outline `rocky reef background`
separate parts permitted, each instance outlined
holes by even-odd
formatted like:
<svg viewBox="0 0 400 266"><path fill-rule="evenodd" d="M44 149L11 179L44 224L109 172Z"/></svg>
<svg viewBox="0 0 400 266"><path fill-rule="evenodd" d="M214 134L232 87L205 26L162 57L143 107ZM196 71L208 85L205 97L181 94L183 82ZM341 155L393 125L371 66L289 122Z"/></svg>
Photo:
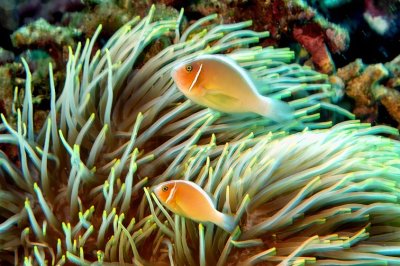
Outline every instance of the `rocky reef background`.
<svg viewBox="0 0 400 266"><path fill-rule="evenodd" d="M395 0L376 1L372 0L359 0L325 1L277 0L262 1L254 0L225 0L221 1L209 0L190 1L174 0L151 1L107 0L62 0L50 1L42 0L26 1L16 0L14 1L0 1L0 32L3 37L0 41L0 111L10 118L15 86L22 86L24 82L23 68L19 58L26 57L33 74L33 86L39 88L33 91L34 103L38 106L35 116L39 129L49 107L49 95L47 81L47 63L52 62L55 67L55 78L56 84L63 80L68 52L68 46L75 47L77 43L92 35L99 24L103 25L101 36L96 45L100 48L113 32L136 15L144 16L152 3L157 5L156 15L162 18L175 17L181 8L185 8L185 27L192 21L216 12L225 24L247 20L253 20L252 30L261 31L270 31L270 37L263 40L263 46L289 47L296 52L296 58L299 63L312 66L316 70L330 75L330 80L337 92L337 103L355 113L358 119L375 124L387 124L398 128L400 122L399 63L400 45L399 16L400 2ZM150 54L159 51L161 47L154 46Z"/></svg>

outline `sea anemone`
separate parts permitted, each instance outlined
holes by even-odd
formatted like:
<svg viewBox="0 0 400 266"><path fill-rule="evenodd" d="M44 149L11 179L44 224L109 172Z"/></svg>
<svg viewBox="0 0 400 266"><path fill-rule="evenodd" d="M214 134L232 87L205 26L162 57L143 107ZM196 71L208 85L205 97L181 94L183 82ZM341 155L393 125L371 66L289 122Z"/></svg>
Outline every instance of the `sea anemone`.
<svg viewBox="0 0 400 266"><path fill-rule="evenodd" d="M290 50L249 46L269 35L245 29L251 22L226 25L215 24L216 14L200 19L180 34L183 11L176 19L153 21L154 8L150 8L147 18L136 18L116 32L92 58L94 42L101 28L83 46L79 45L74 52L70 48L64 87L57 100L51 64L49 68L51 95L49 115L41 131L35 133L29 69L25 60L26 84L22 109L15 104L16 126L11 125L2 114L0 142L5 152L0 152L1 207L0 242L1 262L28 265L97 264L121 263L137 265L200 265L255 264L262 261L272 264L293 265L311 263L319 265L400 263L399 181L400 175L400 143L375 134L397 134L396 130L383 126L374 127L354 121L343 122L331 128L331 122L318 122L320 108L352 118L352 114L328 102L335 95L324 75L290 62L294 56ZM176 88L170 76L171 67L178 62L205 53L225 53L250 71L259 80L261 94L285 100L295 109L296 120L280 124L255 115L228 115L198 106L185 98ZM233 233L229 234L211 224L199 224L167 211L151 191L151 186L170 179L182 179L194 181L212 195L219 210L234 215L237 226ZM147 46L169 44L149 59ZM18 156L10 156L12 150Z"/></svg>

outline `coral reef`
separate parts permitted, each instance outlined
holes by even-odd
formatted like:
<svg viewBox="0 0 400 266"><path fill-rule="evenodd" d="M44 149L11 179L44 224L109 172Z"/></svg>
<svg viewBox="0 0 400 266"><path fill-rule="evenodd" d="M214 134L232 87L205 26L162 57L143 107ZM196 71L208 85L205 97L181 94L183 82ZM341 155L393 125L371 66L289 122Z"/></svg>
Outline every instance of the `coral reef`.
<svg viewBox="0 0 400 266"><path fill-rule="evenodd" d="M398 33L399 29L400 23L398 22L400 18L398 14L400 7L400 2L396 1L385 0L381 1L365 0L365 11L363 14L365 21L369 24L370 28L380 35L393 35Z"/></svg>
<svg viewBox="0 0 400 266"><path fill-rule="evenodd" d="M253 21L252 30L269 30L271 37L261 41L262 46L272 45L281 47L288 46L296 52L296 62L307 65L321 72L336 76L336 67L343 67L359 57L367 64L377 64L390 60L400 52L397 43L399 34L397 14L400 7L398 2L389 0L381 1L316 1L312 0L234 1L229 0L217 1L204 0L197 1L163 0L157 2L155 20L177 18L180 7L185 7L187 20L191 21L212 13L218 13L220 21L229 22L243 21L249 19ZM24 23L30 23L15 31L13 36L14 46L5 38L1 41L0 45L14 53L18 63L20 56L41 49L52 57L56 82L56 90L59 94L59 80L65 76L64 66L68 58L68 45L75 49L77 42L93 35L98 25L102 23L103 29L93 49L101 47L116 30L137 14L143 16L153 1L122 1L110 0L68 1L62 0L52 1L36 0L34 1L12 1L0 4L0 12L11 14L3 18L8 34ZM359 118L368 122L388 124L397 126L398 117L396 109L396 91L390 90L390 97L385 97L383 101L378 100L379 105L358 105L355 110ZM15 65L5 65L3 72L13 74L7 82L2 95L13 96L15 86L22 85L14 82L16 72L19 79L22 71L21 64L17 65L19 71L15 71ZM364 18L364 14L368 14L373 18L379 17L390 24L388 30L381 35L373 30ZM150 47L145 57L147 59L161 50L169 42L167 37ZM33 91L35 97L45 99L39 107L44 112L48 111L48 90L43 89L43 95ZM34 66L47 66L28 60L33 73L37 71L44 73L43 68L37 70ZM9 62L14 55L3 53L5 62ZM33 75L33 83L46 86ZM11 105L6 103L5 112L11 114ZM49 24L43 20L33 21L41 17L56 25ZM186 27L186 19L182 20L182 28ZM13 97L2 100L11 103ZM343 81L336 80L335 86ZM343 107L349 103L340 103ZM340 86L335 90L340 91ZM391 85L385 87L391 89Z"/></svg>
<svg viewBox="0 0 400 266"><path fill-rule="evenodd" d="M399 236L399 212L400 142L373 134L398 134L397 130L384 126L371 127L356 121L345 122L328 129L333 123L318 121L320 108L354 118L351 113L328 102L335 94L327 80L327 76L293 63L294 54L289 49L253 46L269 34L245 29L251 23L218 24L214 14L200 19L181 33L182 11L177 19L154 21L154 6L143 20L137 18L120 28L99 51L94 50L98 29L91 40L70 49L64 86L60 95L56 97L52 65L49 66L50 92L50 112L40 132L34 130L34 113L30 71L25 59L26 81L22 109L16 108L16 127L11 125L2 114L0 142L9 152L0 151L0 220L0 263L55 265L71 264L86 265L90 263L140 265L224 265L267 263L272 264L378 264L400 263ZM229 115L200 107L185 99L172 82L169 72L177 62L205 53L225 53L251 72L260 82L260 93L287 101L295 110L296 119L280 125L257 115ZM198 224L167 212L151 191L151 186L170 179L193 180L213 195L219 210L234 214L238 228L230 235L210 224ZM143 56L150 44L168 38L168 45L144 61ZM303 132L287 135L305 128Z"/></svg>
<svg viewBox="0 0 400 266"><path fill-rule="evenodd" d="M62 20L62 24L67 25L70 27L78 29L83 32L87 36L92 36L99 24L103 25L102 35L111 36L115 31L126 23L132 18L136 16L144 16L150 5L150 2L146 1L119 1L109 0L107 1L88 1L95 3L90 3L89 8L85 8L80 12L68 13L63 16ZM168 19L177 18L179 12L174 8L161 4L157 4L156 7L157 11L155 17L156 20L161 19Z"/></svg>
<svg viewBox="0 0 400 266"><path fill-rule="evenodd" d="M400 94L397 89L399 85L399 56L393 60L385 64L365 65L361 60L357 60L338 70L337 75L340 79L338 82L344 83L345 93L354 100L355 104L353 111L356 116L366 121L373 123L379 123L395 124L399 125L400 121ZM397 122L392 122L392 120Z"/></svg>
<svg viewBox="0 0 400 266"><path fill-rule="evenodd" d="M64 46L75 46L75 40L81 33L75 29L56 26L49 24L45 19L39 19L19 29L12 34L11 39L14 47L19 48L19 49L28 47L31 48L40 48L51 51L52 50L62 50Z"/></svg>
<svg viewBox="0 0 400 266"><path fill-rule="evenodd" d="M23 86L22 65L19 60L20 56L26 58L32 72L32 86L40 89L32 92L35 99L35 114L40 110L38 116L43 117L43 112L49 111L49 88L47 83L48 75L48 61L52 61L57 94L60 88L59 84L65 75L64 66L68 59L68 47L75 49L78 42L88 36L92 36L99 24L103 25L102 35L94 45L95 50L113 33L137 14L144 13L148 4L144 2L138 2L124 6L114 1L87 2L88 7L78 12L64 13L60 25L54 26L42 18L31 22L14 31L10 38L12 45L17 57L10 51L0 49L0 72L5 73L0 80L1 90L0 95L3 96L0 105L6 118L13 121L11 103L14 97L16 87ZM38 9L43 8L35 15L31 12L26 12L35 17L41 14L48 19L56 12L75 10L76 3L60 0L58 6L52 2L44 4L39 1L33 2L24 6L23 10ZM177 18L179 14L175 9L161 5L156 5L156 11L155 20ZM159 44L167 39L163 39L149 49L147 57L160 51L164 46ZM22 10L20 16L25 15ZM19 63L14 63L14 59Z"/></svg>
<svg viewBox="0 0 400 266"><path fill-rule="evenodd" d="M34 117L36 122L35 127L40 128L43 124L43 119L49 109L48 104L50 97L50 91L48 81L48 64L50 63L54 64L53 57L42 50L28 50L21 54L21 55L29 61L29 65L32 72L30 79L31 84L34 89L32 89L32 101L35 107ZM0 76L0 112L10 121L14 124L16 112L16 109L21 107L26 78L24 73L23 66L21 63L14 62L5 64L0 67L1 78ZM66 75L63 72L59 71L54 76L54 82L59 85Z"/></svg>
<svg viewBox="0 0 400 266"><path fill-rule="evenodd" d="M10 63L14 61L15 57L13 52L6 50L2 48L0 48L0 65L2 65L6 63Z"/></svg>
<svg viewBox="0 0 400 266"><path fill-rule="evenodd" d="M339 25L347 31L351 39L348 49L340 54L331 54L337 66L341 67L359 58L363 59L364 63L374 64L391 60L400 53L397 43L400 35L400 21L399 16L400 2L392 0L384 0L380 1L374 0L325 0L321 1L309 0L307 2L329 21Z"/></svg>
<svg viewBox="0 0 400 266"><path fill-rule="evenodd" d="M386 86L382 86L379 88L380 94L379 98L382 104L386 109L390 116L397 122L399 127L400 127L400 92L394 89L385 87Z"/></svg>
<svg viewBox="0 0 400 266"><path fill-rule="evenodd" d="M279 43L282 45L295 41L299 42L311 55L312 62L318 70L324 73L333 73L335 66L331 58L331 53L338 53L346 50L350 39L346 30L342 27L328 21L314 9L307 5L304 1L298 0L276 0L274 1L201 1L198 3L189 5L187 8L192 12L198 12L204 15L217 12L227 21L231 22L252 19L254 22L254 30L267 30L271 32L271 38L265 44L271 45Z"/></svg>

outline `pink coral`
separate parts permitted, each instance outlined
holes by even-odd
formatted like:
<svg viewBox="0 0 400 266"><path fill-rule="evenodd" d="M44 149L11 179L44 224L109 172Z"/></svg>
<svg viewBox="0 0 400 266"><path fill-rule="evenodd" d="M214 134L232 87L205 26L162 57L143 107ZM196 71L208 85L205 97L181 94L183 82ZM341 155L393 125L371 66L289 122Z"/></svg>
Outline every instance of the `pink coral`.
<svg viewBox="0 0 400 266"><path fill-rule="evenodd" d="M300 44L304 46L307 51L311 54L313 62L319 71L326 73L331 73L334 71L335 67L330 55L330 54L324 41L323 35L319 32L315 30L316 26L310 23L308 26L301 28L296 26L293 31L293 36Z"/></svg>

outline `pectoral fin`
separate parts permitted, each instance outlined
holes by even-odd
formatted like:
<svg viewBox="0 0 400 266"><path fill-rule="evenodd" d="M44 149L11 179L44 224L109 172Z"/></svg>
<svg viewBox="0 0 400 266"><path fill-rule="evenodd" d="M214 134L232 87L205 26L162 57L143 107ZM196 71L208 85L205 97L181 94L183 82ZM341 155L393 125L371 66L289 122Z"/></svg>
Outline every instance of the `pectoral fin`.
<svg viewBox="0 0 400 266"><path fill-rule="evenodd" d="M204 96L205 99L214 105L219 107L221 109L226 109L227 112L232 112L230 111L232 108L236 108L240 107L240 100L234 97L220 92L215 90L207 90Z"/></svg>

